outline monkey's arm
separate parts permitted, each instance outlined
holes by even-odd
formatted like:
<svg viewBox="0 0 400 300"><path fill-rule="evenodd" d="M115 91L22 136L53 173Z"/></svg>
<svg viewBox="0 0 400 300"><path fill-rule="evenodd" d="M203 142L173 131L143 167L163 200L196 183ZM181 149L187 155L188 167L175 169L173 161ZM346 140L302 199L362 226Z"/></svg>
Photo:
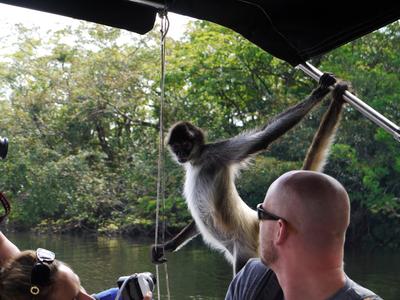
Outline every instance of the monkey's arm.
<svg viewBox="0 0 400 300"><path fill-rule="evenodd" d="M162 244L157 245L153 245L151 249L151 256L152 262L157 264L159 263L163 263L167 261L164 255L164 251L171 252L177 250L199 234L200 233L194 221L191 221L188 225L181 230L177 235L170 240Z"/></svg>
<svg viewBox="0 0 400 300"><path fill-rule="evenodd" d="M267 148L270 143L277 139L300 122L305 115L329 93L329 86L333 85L336 81L334 77L326 73L325 73L320 77L319 85L305 100L290 108L277 116L265 126L259 130L237 136L233 138L215 145L215 146L212 152L224 153L219 157L232 162L239 162L245 159L251 155Z"/></svg>
<svg viewBox="0 0 400 300"><path fill-rule="evenodd" d="M308 150L302 169L307 170L322 172L329 154L330 147L333 142L341 117L341 113L344 103L343 94L348 87L346 83L342 82L338 82L335 87L332 93L332 100L326 113L324 114L317 132L314 137L311 145Z"/></svg>

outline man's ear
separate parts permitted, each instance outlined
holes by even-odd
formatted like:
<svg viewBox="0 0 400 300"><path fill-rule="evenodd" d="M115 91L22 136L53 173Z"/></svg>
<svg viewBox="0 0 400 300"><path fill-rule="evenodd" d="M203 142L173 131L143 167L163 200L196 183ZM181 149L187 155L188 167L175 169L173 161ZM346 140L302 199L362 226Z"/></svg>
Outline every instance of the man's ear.
<svg viewBox="0 0 400 300"><path fill-rule="evenodd" d="M285 221L281 219L280 218L277 222L278 229L276 233L275 239L275 243L278 245L282 245L286 240L288 236L289 232L289 230L288 223Z"/></svg>

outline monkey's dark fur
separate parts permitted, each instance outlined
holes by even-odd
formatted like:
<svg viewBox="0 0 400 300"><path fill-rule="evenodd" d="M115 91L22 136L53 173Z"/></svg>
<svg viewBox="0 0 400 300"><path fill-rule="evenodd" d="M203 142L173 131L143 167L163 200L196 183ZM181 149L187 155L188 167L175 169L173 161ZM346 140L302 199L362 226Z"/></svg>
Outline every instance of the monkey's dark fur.
<svg viewBox="0 0 400 300"><path fill-rule="evenodd" d="M249 258L258 256L258 241L259 223L255 211L246 205L237 192L234 181L238 170L248 158L261 151L266 149L269 144L281 136L301 121L306 114L329 93L329 87L335 83L335 78L325 73L321 78L319 85L304 101L290 108L259 129L244 133L229 139L213 143L205 143L203 133L200 129L188 122L179 122L172 127L166 139L172 155L186 169L186 178L184 186L184 194L189 209L194 220L179 233L176 237L162 245L153 246L152 251L153 262L158 263L165 262L164 251L175 251L201 232L204 241L212 247L218 249L224 253L229 262L233 264L234 272L238 272L242 268ZM343 102L342 95L347 86L338 83L333 91L334 98L329 109L323 118L305 159L303 169L322 171L327 155L338 125Z"/></svg>

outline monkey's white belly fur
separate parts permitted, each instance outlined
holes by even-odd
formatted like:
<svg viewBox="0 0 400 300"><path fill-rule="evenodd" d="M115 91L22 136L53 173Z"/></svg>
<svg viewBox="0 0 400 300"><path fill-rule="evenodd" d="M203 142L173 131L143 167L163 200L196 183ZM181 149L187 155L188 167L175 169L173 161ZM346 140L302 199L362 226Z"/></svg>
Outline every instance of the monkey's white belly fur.
<svg viewBox="0 0 400 300"><path fill-rule="evenodd" d="M235 171L235 167L231 166L226 166L222 168L214 168L219 171L213 173L213 169L206 170L186 163L186 178L184 188L184 194L191 214L205 242L212 247L223 252L228 260L234 264L237 259L246 260L252 257L258 256L258 223L256 212L247 206L238 194L234 184Z"/></svg>

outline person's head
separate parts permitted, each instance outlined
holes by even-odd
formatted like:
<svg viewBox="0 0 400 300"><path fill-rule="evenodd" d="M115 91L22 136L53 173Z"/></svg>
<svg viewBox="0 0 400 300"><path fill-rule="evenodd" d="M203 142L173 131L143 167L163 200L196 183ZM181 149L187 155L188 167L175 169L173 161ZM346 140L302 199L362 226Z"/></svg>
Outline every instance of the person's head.
<svg viewBox="0 0 400 300"><path fill-rule="evenodd" d="M280 176L270 187L262 204L258 207L260 219L260 255L263 262L273 268L280 262L281 256L288 260L292 258L300 263L311 263L315 265L319 263L325 266L334 266L342 264L345 233L349 224L350 214L350 207L349 198L345 189L337 180L325 174L311 171L291 171ZM263 211L273 214L269 219Z"/></svg>
<svg viewBox="0 0 400 300"><path fill-rule="evenodd" d="M9 260L0 271L0 300L49 300L53 299L62 300L88 300L93 298L86 294L80 284L79 277L63 262L56 260L46 264L45 272L40 271L38 272L33 271L35 266L39 262L36 251L28 250L22 252L17 256Z"/></svg>

